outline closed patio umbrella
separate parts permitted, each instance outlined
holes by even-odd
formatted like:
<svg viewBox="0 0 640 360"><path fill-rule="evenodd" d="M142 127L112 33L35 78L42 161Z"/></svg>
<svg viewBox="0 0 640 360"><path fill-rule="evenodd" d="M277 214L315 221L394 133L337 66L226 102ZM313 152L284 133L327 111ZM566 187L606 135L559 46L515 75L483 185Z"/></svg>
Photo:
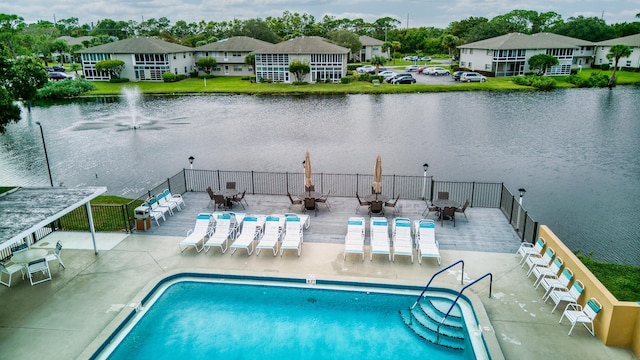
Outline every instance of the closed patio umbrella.
<svg viewBox="0 0 640 360"><path fill-rule="evenodd" d="M381 159L381 158L380 154L378 154L376 160L374 171L373 185L373 189L375 193L381 193L382 170Z"/></svg>
<svg viewBox="0 0 640 360"><path fill-rule="evenodd" d="M310 155L308 150L307 152L306 150L304 167L305 171L305 189L308 189L313 186L312 172L311 168Z"/></svg>

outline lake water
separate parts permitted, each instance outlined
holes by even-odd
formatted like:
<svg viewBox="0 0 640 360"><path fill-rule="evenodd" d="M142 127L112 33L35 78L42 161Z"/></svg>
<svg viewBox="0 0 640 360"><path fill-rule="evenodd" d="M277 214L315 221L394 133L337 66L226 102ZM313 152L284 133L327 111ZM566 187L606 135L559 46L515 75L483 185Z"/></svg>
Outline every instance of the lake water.
<svg viewBox="0 0 640 360"><path fill-rule="evenodd" d="M377 153L382 154L384 174L423 175L422 163L429 163L429 174L440 180L504 182L513 193L522 186L527 189L523 205L537 221L547 225L571 248L603 260L640 266L640 216L637 209L640 197L640 87L618 87L612 91L605 89L578 89L525 93L458 92L454 93L380 95L300 96L201 95L195 96L145 97L132 106L123 98L97 98L36 107L18 123L8 126L6 134L0 136L0 184L31 185L49 185L37 120L42 122L55 186L106 185L110 194L136 197L155 184L189 166L188 157L195 156L194 169L246 170L302 172L302 161L306 150L310 150L314 172L339 173L372 173Z"/></svg>

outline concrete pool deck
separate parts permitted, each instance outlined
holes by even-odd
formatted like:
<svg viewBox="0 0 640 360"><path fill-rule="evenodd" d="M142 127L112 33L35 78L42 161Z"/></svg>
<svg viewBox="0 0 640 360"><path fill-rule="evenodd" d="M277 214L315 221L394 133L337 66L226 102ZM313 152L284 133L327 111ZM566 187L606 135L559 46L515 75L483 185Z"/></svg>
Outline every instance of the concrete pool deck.
<svg viewBox="0 0 640 360"><path fill-rule="evenodd" d="M391 263L382 255L369 262L367 245L365 262L357 255L350 255L343 261L343 245L335 241L343 238L346 231L346 216L353 216L355 199L330 199L334 212L321 211L317 217L312 215L300 258L292 251L276 257L267 251L249 256L241 250L232 255L215 251L197 253L191 248L181 254L177 246L183 235L161 235L158 231L183 233L182 222L192 227L197 212L212 212L198 194L186 194L187 209L148 232L129 234L98 234L99 254L84 246L91 243L91 234L57 232L40 241L36 246L53 247L59 238L65 243L62 256L67 269L62 269L54 262L50 263L54 280L30 287L28 280L14 279L12 288L0 287L0 346L2 358L51 359L81 359L86 357L85 350L118 315L148 286L164 275L182 271L189 272L199 271L242 275L325 279L424 286L433 273L458 260L465 261L465 284L489 272L493 274L492 295L490 299L488 281L483 280L464 292L477 295L481 299L489 316L505 359L532 359L551 358L574 359L638 359L630 349L608 347L578 325L568 337L569 323L558 324L561 309L552 314L553 303L542 304L542 289L535 290L512 251L482 251L492 239L480 235L497 231L472 227L483 220L485 210L501 213L496 209L481 209L469 213L469 223L459 219L455 229L449 224L437 225L436 232L442 244L442 267L433 260L412 263L408 257L398 257ZM287 211L288 199L263 196L248 197L249 204L248 213L281 213ZM436 278L434 285L459 289L461 272L457 265ZM462 245L466 240L457 232L462 232L475 238L476 250L459 250L446 242L447 235ZM420 218L423 203L405 201L403 205L403 215L412 219ZM495 228L509 226L505 219L501 225L487 224ZM515 243L506 247L518 246L519 242L514 232ZM359 214L367 217L364 211Z"/></svg>

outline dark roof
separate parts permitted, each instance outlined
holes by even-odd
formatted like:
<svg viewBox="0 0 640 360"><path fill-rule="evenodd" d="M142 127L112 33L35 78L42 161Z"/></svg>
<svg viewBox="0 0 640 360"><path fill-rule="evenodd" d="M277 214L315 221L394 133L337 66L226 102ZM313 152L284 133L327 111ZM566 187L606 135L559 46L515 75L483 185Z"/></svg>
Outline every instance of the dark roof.
<svg viewBox="0 0 640 360"><path fill-rule="evenodd" d="M335 53L344 54L349 53L349 49L333 44L321 37L313 36L303 36L292 39L255 51L255 53L266 54L272 54L276 53L281 54L318 54Z"/></svg>
<svg viewBox="0 0 640 360"><path fill-rule="evenodd" d="M597 43L597 45L602 46L611 46L619 44L621 44L633 47L639 47L640 49L640 34L633 34L635 35L631 35L603 41Z"/></svg>
<svg viewBox="0 0 640 360"><path fill-rule="evenodd" d="M384 43L384 41L383 41L369 36L363 35L359 37L359 39L363 46L368 46L383 45Z"/></svg>
<svg viewBox="0 0 640 360"><path fill-rule="evenodd" d="M271 43L245 36L238 36L220 40L216 42L203 45L195 48L196 51L234 51L249 52L273 45Z"/></svg>
<svg viewBox="0 0 640 360"><path fill-rule="evenodd" d="M131 38L92 47L78 51L80 53L99 53L122 54L161 54L172 53L191 52L195 50L193 48L153 38L138 37L136 38Z"/></svg>

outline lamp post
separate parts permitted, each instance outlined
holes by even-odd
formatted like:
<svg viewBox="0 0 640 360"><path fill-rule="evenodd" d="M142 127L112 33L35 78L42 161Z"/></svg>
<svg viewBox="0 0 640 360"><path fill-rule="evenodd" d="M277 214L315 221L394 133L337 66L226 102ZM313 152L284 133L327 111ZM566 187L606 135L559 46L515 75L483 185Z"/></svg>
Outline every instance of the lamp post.
<svg viewBox="0 0 640 360"><path fill-rule="evenodd" d="M523 197L526 192L527 191L523 188L519 188L521 189L518 189L519 193L519 209L518 213L517 226L516 225L517 230L518 232L520 228L519 227L520 220L522 209Z"/></svg>
<svg viewBox="0 0 640 360"><path fill-rule="evenodd" d="M426 198L426 186L427 176L427 172L429 165L426 163L424 163L423 166L424 173L423 182L422 199L425 200Z"/></svg>
<svg viewBox="0 0 640 360"><path fill-rule="evenodd" d="M38 121L35 123L39 126L43 145L46 163L51 187L53 187L52 175L51 172L46 145L42 127L41 123Z"/></svg>
<svg viewBox="0 0 640 360"><path fill-rule="evenodd" d="M188 160L190 164L190 169L193 169L193 163L195 159L193 156L190 156L188 159Z"/></svg>

